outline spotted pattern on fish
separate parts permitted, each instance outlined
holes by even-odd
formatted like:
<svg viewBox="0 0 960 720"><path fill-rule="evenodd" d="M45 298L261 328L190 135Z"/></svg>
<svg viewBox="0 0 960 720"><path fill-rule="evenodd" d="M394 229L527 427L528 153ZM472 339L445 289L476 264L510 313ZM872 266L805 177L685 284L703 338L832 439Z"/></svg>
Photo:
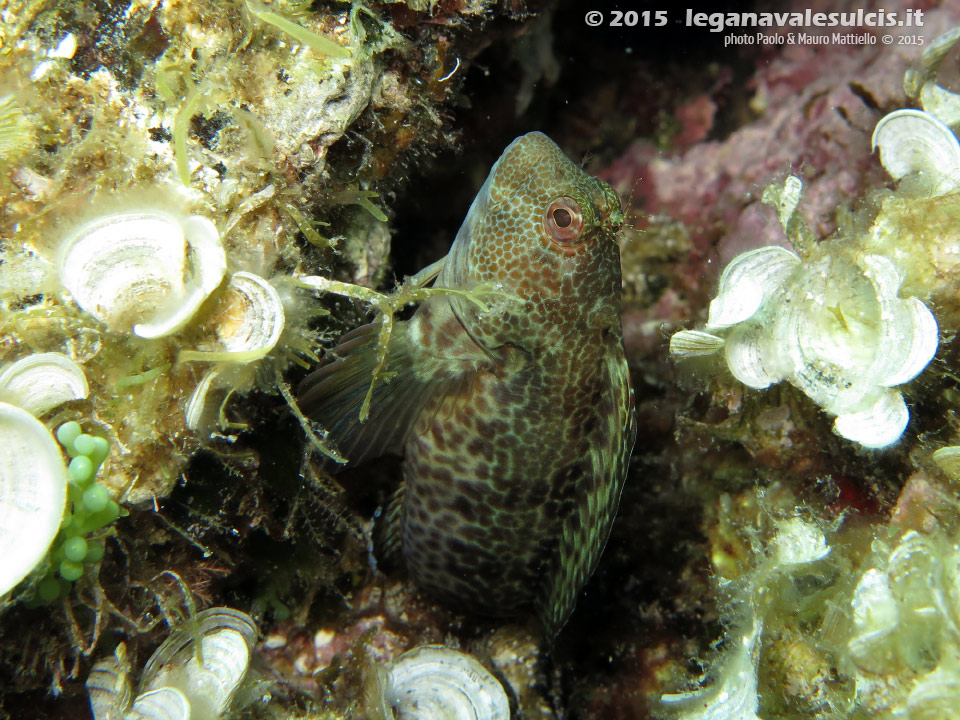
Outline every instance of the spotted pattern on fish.
<svg viewBox="0 0 960 720"><path fill-rule="evenodd" d="M308 376L299 390L303 410L328 428L346 456L356 463L396 447L404 452L403 485L391 510L386 546L396 548L417 584L460 607L491 615L514 615L534 608L551 634L563 625L600 556L614 518L636 432L633 396L623 349L620 319L620 269L617 233L623 220L619 199L609 186L583 172L544 134L532 133L518 138L504 152L478 194L444 262L436 287L471 291L483 298L483 307L463 296L444 294L429 297L408 322L397 323L389 348L384 382L375 388L369 420L358 422L359 408L374 365L378 325L367 326L351 333L333 353L339 359Z"/></svg>

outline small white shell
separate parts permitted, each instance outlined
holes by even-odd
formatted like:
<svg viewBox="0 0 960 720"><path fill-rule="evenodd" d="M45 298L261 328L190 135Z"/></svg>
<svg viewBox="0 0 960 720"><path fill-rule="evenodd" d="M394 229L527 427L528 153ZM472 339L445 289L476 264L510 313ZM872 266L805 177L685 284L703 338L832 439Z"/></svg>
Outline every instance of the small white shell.
<svg viewBox="0 0 960 720"><path fill-rule="evenodd" d="M29 122L13 96L8 94L0 97L0 166L5 172L10 161L24 153L32 145L33 135Z"/></svg>
<svg viewBox="0 0 960 720"><path fill-rule="evenodd" d="M114 720L121 717L122 710L130 705L131 689L128 674L116 657L110 657L96 663L91 670L85 684L88 694L93 715L96 720Z"/></svg>
<svg viewBox="0 0 960 720"><path fill-rule="evenodd" d="M4 595L26 576L45 556L60 527L66 502L67 473L58 444L45 426L28 412L16 406L0 402L0 485L0 596Z"/></svg>
<svg viewBox="0 0 960 720"><path fill-rule="evenodd" d="M217 333L227 352L239 355L248 355L255 354L259 357L266 355L277 343L283 330L285 318L283 305L280 296L272 285L262 277L246 272L237 272L231 278L227 293L236 297L242 304L243 320L230 327L224 323L218 324Z"/></svg>
<svg viewBox="0 0 960 720"><path fill-rule="evenodd" d="M725 328L749 319L758 311L762 304L776 292L801 262L799 256L783 247L769 246L738 254L725 268L720 278L717 297L710 304L707 326L710 330Z"/></svg>
<svg viewBox="0 0 960 720"><path fill-rule="evenodd" d="M123 720L190 720L192 716L191 704L181 691L175 688L169 687L163 687L158 689L144 693L137 697L135 702L128 712L123 715ZM194 716L198 717L211 717L209 716Z"/></svg>
<svg viewBox="0 0 960 720"><path fill-rule="evenodd" d="M471 656L446 648L435 646L424 646L410 651L399 657L388 665L388 700L397 712L397 720L509 720L509 704L503 688L490 672Z"/></svg>
<svg viewBox="0 0 960 720"><path fill-rule="evenodd" d="M880 325L879 308L873 284L866 279L858 266L844 255L827 254L806 265L790 287L783 305L773 320L770 345L777 353L785 377L822 407L834 414L861 411L864 391L872 385L863 373L874 361L877 349L878 329Z"/></svg>
<svg viewBox="0 0 960 720"><path fill-rule="evenodd" d="M957 709L960 705L960 681L955 670L946 670L940 666L918 679L907 698L908 720L953 720L957 715Z"/></svg>
<svg viewBox="0 0 960 720"><path fill-rule="evenodd" d="M740 382L754 389L763 389L783 379L781 375L774 371L771 361L771 353L764 351L765 343L765 332L761 326L754 324L746 324L734 328L730 333L725 349L725 357L729 370Z"/></svg>
<svg viewBox="0 0 960 720"><path fill-rule="evenodd" d="M931 197L943 195L960 188L960 143L949 127L930 113L913 109L903 109L888 114L878 122L872 137L872 149L879 149L882 165L893 178L899 180L910 174L920 174Z"/></svg>
<svg viewBox="0 0 960 720"><path fill-rule="evenodd" d="M39 416L62 403L87 397L89 390L83 370L64 354L52 352L31 354L7 366L0 374L0 396L5 400L26 410L35 416Z"/></svg>
<svg viewBox="0 0 960 720"><path fill-rule="evenodd" d="M247 614L228 608L212 608L197 614L191 622L193 629L180 628L173 632L151 657L144 669L141 681L142 692L168 687L175 688L187 699L196 717L216 718L227 708L249 665L250 652L257 635L256 625ZM197 661L194 637L201 638L202 664Z"/></svg>
<svg viewBox="0 0 960 720"><path fill-rule="evenodd" d="M802 179L790 174L784 182L777 207L778 218L784 231L787 232L789 224L798 206L802 195L803 187Z"/></svg>
<svg viewBox="0 0 960 720"><path fill-rule="evenodd" d="M223 296L212 311L212 317L204 323L212 325L218 342L210 349L186 350L180 353L180 361L199 360L245 363L260 359L270 352L277 343L283 330L285 319L283 303L275 288L262 277L246 272L238 272L233 274Z"/></svg>
<svg viewBox="0 0 960 720"><path fill-rule="evenodd" d="M925 112L929 113L948 126L956 129L960 124L960 95L947 90L932 82L928 82L920 89L920 102Z"/></svg>
<svg viewBox="0 0 960 720"><path fill-rule="evenodd" d="M887 389L916 377L931 360L939 343L937 324L931 312L918 299L897 297L901 278L891 260L875 254L853 259L835 251L824 255L804 267L784 294L784 306L777 308L768 344L762 353L763 366L770 365L827 411L837 416L834 429L843 436L871 448L885 447L898 439L907 425L910 415L899 393ZM735 342L727 337L728 354Z"/></svg>
<svg viewBox="0 0 960 720"><path fill-rule="evenodd" d="M887 352L882 353L874 370L879 384L888 387L894 387L912 380L924 370L934 357L939 345L939 331L936 319L932 312L917 298L896 299L889 303L890 298L882 298L882 306L890 321L884 325L884 338L879 346Z"/></svg>
<svg viewBox="0 0 960 720"><path fill-rule="evenodd" d="M121 644L115 656L96 664L86 683L95 720L217 720L229 705L248 668L251 650L257 636L257 629L252 619L244 613L230 608L212 608L195 615L189 626L176 629L150 658L142 674L139 694L130 707L130 689L125 667L125 647ZM196 637L200 639L200 660L195 647Z"/></svg>
<svg viewBox="0 0 960 720"><path fill-rule="evenodd" d="M899 298L902 277L892 260L877 254L856 256L832 243L817 249L805 263L790 250L775 246L749 251L734 258L721 275L717 296L711 304L707 331L680 331L671 338L671 353L679 356L708 355L723 348L726 364L735 377L750 388L762 389L782 380L789 381L835 418L835 432L868 448L882 448L898 440L909 421L909 412L900 394L889 389L914 379L931 361L939 346L939 329L933 313L917 298Z"/></svg>
<svg viewBox="0 0 960 720"><path fill-rule="evenodd" d="M960 446L953 445L940 448L933 453L933 459L941 469L951 480L960 481Z"/></svg>
<svg viewBox="0 0 960 720"><path fill-rule="evenodd" d="M885 257L877 255L868 255L859 260L865 274L874 284L882 321L881 337L878 343L879 351L869 374L877 384L889 387L900 385L913 379L927 366L936 353L939 343L939 329L933 313L917 298L902 299L897 296L902 279L893 263Z"/></svg>
<svg viewBox="0 0 960 720"><path fill-rule="evenodd" d="M713 355L723 349L725 342L723 338L703 331L691 330L683 330L675 333L670 337L669 350L670 354L681 358Z"/></svg>
<svg viewBox="0 0 960 720"><path fill-rule="evenodd" d="M759 704L757 666L759 658L759 640L763 625L755 620L748 632L730 637L727 650L712 673L716 678L714 684L689 692L661 695L661 702L676 711L678 720L760 720L757 714Z"/></svg>
<svg viewBox="0 0 960 720"><path fill-rule="evenodd" d="M915 603L918 599L928 597L938 586L942 580L941 567L941 555L929 538L912 530L906 533L888 558L887 572L892 593L898 598L903 598ZM945 612L946 608L941 605L940 610Z"/></svg>
<svg viewBox="0 0 960 720"><path fill-rule="evenodd" d="M199 717L217 718L225 711L246 672L250 657L250 648L243 634L233 629L224 628L205 633L201 639L202 663L198 659L192 644L156 673L145 686L147 691L173 688L183 695L194 714Z"/></svg>
<svg viewBox="0 0 960 720"><path fill-rule="evenodd" d="M778 566L806 564L819 560L827 556L830 551L823 533L818 527L799 518L792 518L777 522L777 533L772 543L772 550Z"/></svg>
<svg viewBox="0 0 960 720"><path fill-rule="evenodd" d="M909 411L900 393L895 391L880 392L875 401L864 409L857 412L839 414L835 419L834 428L838 434L865 447L877 449L888 446L897 441L903 433L909 421Z"/></svg>
<svg viewBox="0 0 960 720"><path fill-rule="evenodd" d="M855 589L851 604L854 633L848 644L850 651L860 665L870 664L872 653L879 642L891 634L899 625L899 612L897 602L891 590L887 574L875 568L871 568L864 573Z"/></svg>
<svg viewBox="0 0 960 720"><path fill-rule="evenodd" d="M245 675L250 662L251 648L243 634L233 629L226 628L207 633L202 639L202 663L199 662L197 655L193 654L184 674L189 678L189 683L184 690L192 699L192 707L199 708L202 702L208 704L217 715L221 714L228 706Z"/></svg>
<svg viewBox="0 0 960 720"><path fill-rule="evenodd" d="M213 386L214 382L220 373L217 367L211 367L204 375L201 379L190 398L185 409L185 424L187 428L193 431L197 431L202 425L206 408L206 401L209 393Z"/></svg>
<svg viewBox="0 0 960 720"><path fill-rule="evenodd" d="M58 262L60 279L80 307L118 332L133 330L140 337L153 338L177 332L189 321L206 298L219 286L226 272L226 258L216 227L206 218L194 216L183 219L160 211L144 211L104 216L82 226L63 241Z"/></svg>
<svg viewBox="0 0 960 720"><path fill-rule="evenodd" d="M960 38L960 27L954 27L934 39L923 52L921 58L921 67L922 77L926 80L934 79L945 57Z"/></svg>

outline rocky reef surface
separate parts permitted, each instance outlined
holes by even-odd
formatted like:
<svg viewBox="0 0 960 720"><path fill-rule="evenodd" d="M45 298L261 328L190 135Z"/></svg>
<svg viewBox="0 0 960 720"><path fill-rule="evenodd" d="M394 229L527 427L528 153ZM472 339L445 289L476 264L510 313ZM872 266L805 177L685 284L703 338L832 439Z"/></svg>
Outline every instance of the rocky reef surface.
<svg viewBox="0 0 960 720"><path fill-rule="evenodd" d="M504 690L512 718L947 718L960 699L960 431L956 419L960 194L910 177L895 180L870 143L880 118L903 108L943 109L943 93L960 92L960 49L945 41L937 58L923 51L960 22L960 12L935 2L885 4L884 11L923 10L923 27L897 28L893 42L791 44L786 29L763 31L785 41L730 47L706 28L589 28L573 3L468 1L359 3L13 0L0 9L0 422L5 436L54 457L42 471L59 478L69 510L24 582L0 590L0 716L58 718L143 712L147 704L204 707L208 717L391 718L405 651L437 644L473 656ZM603 559L565 630L548 643L529 624L472 617L424 596L400 573L382 571L371 558L374 521L400 471L398 460L332 473L323 433L297 417L290 389L342 333L368 319L373 294L323 295L306 278L322 277L382 292L443 254L491 162L515 135L541 129L622 195L629 218L622 240L624 330L641 428L619 514ZM722 322L723 270L744 252L770 246L792 251L805 268L776 287L828 277L823 306L797 343L856 354L842 379L863 366L860 344L870 339L874 355L896 355L886 343L931 340L891 370L870 372L869 388L889 385L910 413L904 428L881 448L853 440L834 421L874 402L827 402L785 370L786 383L750 386L729 357L738 322ZM16 500L14 476L32 477L39 463L3 449L0 502ZM415 652L411 657L467 672L461 685L480 695L489 681L464 660ZM670 353L672 335L692 331L718 338L711 352ZM823 1L736 10L856 11L865 4ZM195 653L225 658L214 692ZM932 336L920 310L899 324L908 302L922 304L937 325ZM755 309L742 322L772 325L774 316ZM880 38L880 28L843 31Z"/></svg>

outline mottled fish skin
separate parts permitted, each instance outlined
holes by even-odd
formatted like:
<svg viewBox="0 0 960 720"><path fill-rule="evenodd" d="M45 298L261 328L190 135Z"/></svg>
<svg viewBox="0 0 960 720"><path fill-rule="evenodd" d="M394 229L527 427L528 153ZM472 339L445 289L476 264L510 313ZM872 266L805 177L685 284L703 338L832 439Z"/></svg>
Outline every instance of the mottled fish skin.
<svg viewBox="0 0 960 720"><path fill-rule="evenodd" d="M616 237L623 220L619 198L609 186L583 172L545 135L533 132L516 139L503 153L478 194L446 258L435 287L503 293L481 295L485 309L459 295L434 295L424 302L409 321L397 324L388 350L387 377L374 391L370 417L360 424L358 413L374 366L378 325L365 326L347 335L333 354L340 358L307 378L299 390L302 410L327 427L347 457L356 462L402 446L404 486L389 511L388 545L398 550L418 585L460 607L491 615L513 615L535 608L550 635L562 627L600 556L614 518L636 433L633 395L624 353L620 320L620 262Z"/></svg>

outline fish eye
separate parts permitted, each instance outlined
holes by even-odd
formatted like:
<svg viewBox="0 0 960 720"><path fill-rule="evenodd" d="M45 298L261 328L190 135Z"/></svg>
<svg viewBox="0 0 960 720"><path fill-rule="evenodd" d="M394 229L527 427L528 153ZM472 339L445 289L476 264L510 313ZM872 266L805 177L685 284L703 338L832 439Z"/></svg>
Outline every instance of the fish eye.
<svg viewBox="0 0 960 720"><path fill-rule="evenodd" d="M572 198L564 196L554 199L548 206L544 215L543 225L547 235L551 240L561 244L569 244L578 239L583 229L583 220L580 205Z"/></svg>

